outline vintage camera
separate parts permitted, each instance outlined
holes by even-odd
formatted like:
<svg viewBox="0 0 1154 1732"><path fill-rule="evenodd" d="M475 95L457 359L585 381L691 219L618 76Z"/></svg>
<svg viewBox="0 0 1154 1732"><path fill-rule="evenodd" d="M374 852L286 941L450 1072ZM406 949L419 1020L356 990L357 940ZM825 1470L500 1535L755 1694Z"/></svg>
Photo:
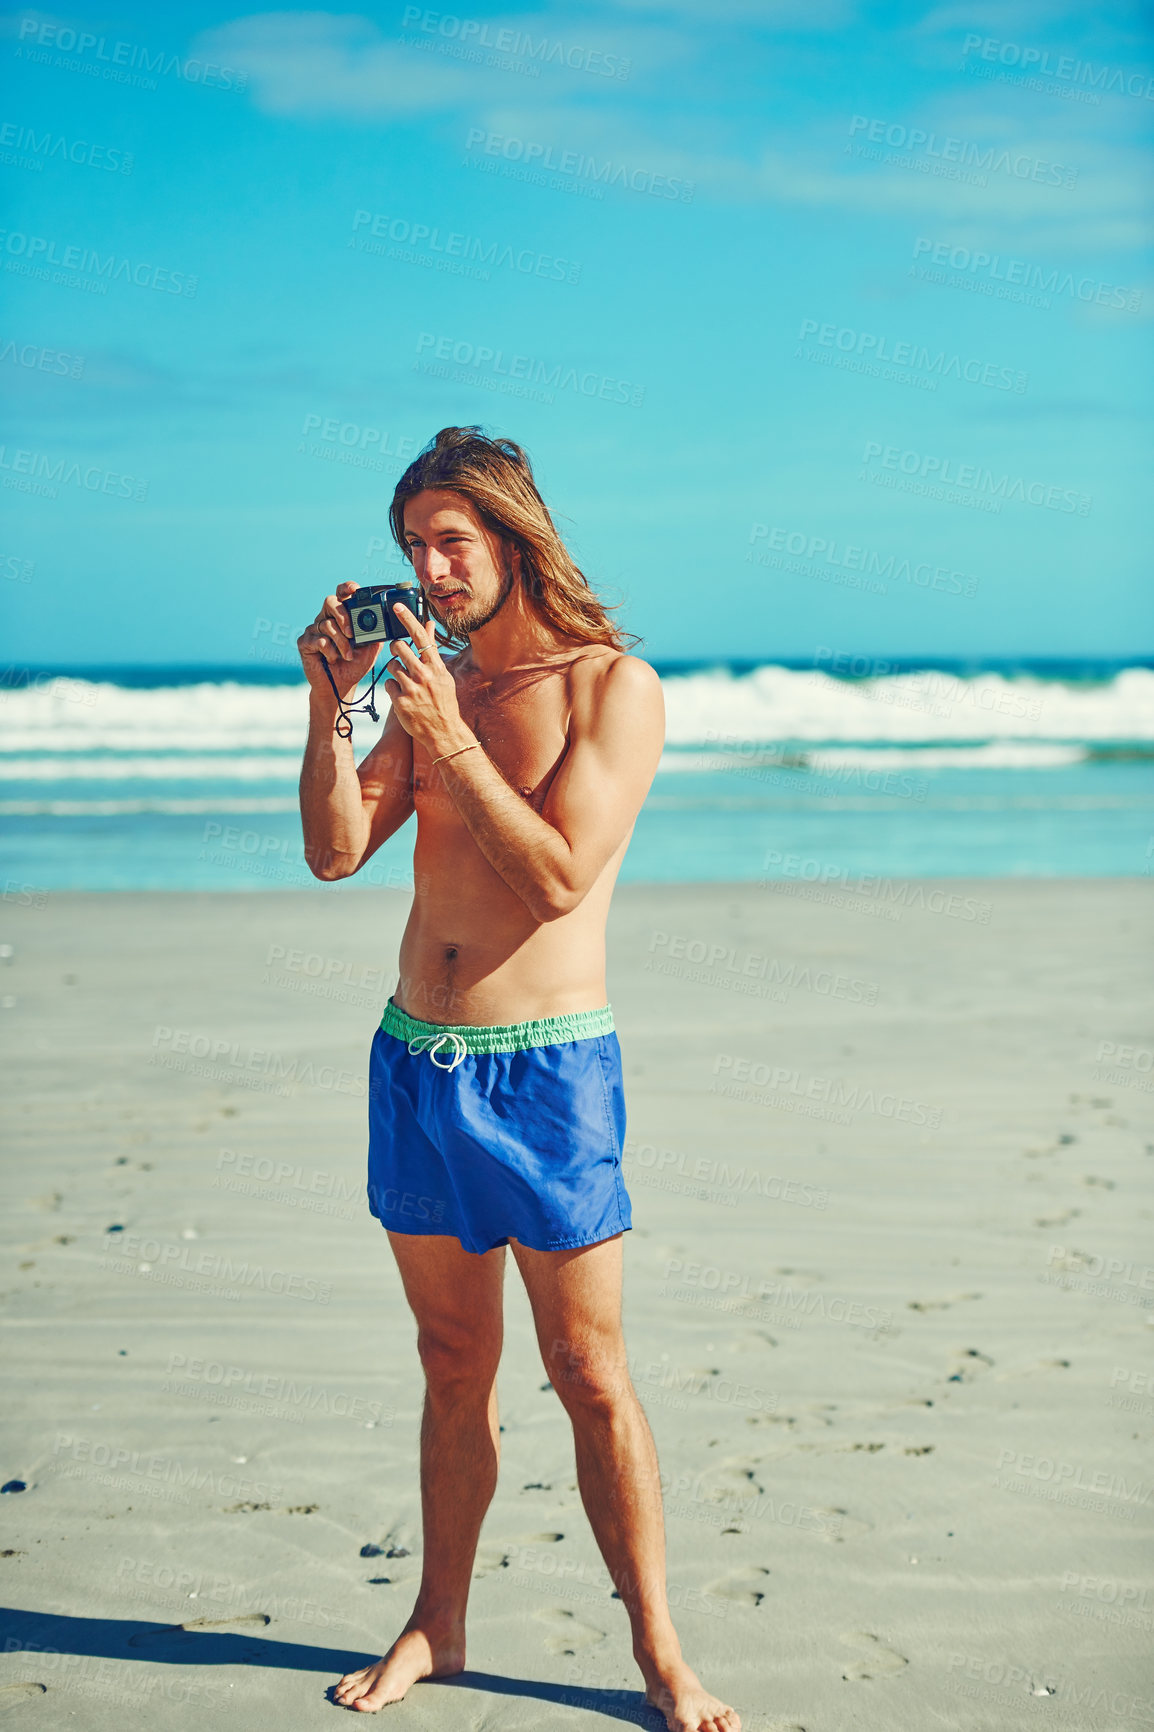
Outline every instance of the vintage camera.
<svg viewBox="0 0 1154 1732"><path fill-rule="evenodd" d="M353 644L358 647L373 643L389 642L408 636L408 630L392 611L397 603L403 603L422 623L428 620L428 612L423 591L417 582L399 582L393 584L360 588L345 600L344 605L348 613Z"/></svg>

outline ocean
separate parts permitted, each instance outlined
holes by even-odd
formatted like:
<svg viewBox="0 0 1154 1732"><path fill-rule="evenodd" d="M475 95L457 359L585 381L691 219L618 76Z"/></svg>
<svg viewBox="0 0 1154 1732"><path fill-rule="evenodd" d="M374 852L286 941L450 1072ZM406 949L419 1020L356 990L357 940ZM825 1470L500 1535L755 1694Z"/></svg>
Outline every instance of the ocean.
<svg viewBox="0 0 1154 1732"><path fill-rule="evenodd" d="M869 895L879 882L928 877L1147 875L1154 858L1154 663L918 663L869 661L837 671L785 663L660 664L668 715L667 748L623 866L624 880L719 882L794 880L823 893ZM287 663L243 668L9 669L0 679L0 896L26 902L56 890L256 890L314 885L303 861L295 791L305 724L306 687ZM411 886L412 824L377 854L352 885ZM369 748L378 730L362 717L355 731L358 756Z"/></svg>

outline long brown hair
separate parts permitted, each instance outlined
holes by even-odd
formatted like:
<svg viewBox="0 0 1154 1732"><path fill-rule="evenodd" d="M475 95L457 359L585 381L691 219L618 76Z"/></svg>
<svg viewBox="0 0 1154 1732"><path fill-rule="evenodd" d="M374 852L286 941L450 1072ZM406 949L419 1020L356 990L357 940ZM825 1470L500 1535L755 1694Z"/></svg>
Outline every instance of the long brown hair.
<svg viewBox="0 0 1154 1732"><path fill-rule="evenodd" d="M407 500L428 489L445 489L461 495L472 504L485 525L521 553L521 588L540 615L558 631L582 642L604 644L623 651L641 639L622 632L569 554L538 491L526 452L510 439L488 437L478 426L444 427L409 466L397 484L390 509L390 528L399 547L411 561L411 551L405 539L404 510ZM442 627L437 636L448 646L463 649L469 640Z"/></svg>

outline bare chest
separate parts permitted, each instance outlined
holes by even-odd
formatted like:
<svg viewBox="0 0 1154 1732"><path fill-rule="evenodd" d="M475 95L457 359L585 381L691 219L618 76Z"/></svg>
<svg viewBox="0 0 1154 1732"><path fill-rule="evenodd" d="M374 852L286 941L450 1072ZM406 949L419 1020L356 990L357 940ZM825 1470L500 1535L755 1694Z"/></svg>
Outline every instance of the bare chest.
<svg viewBox="0 0 1154 1732"><path fill-rule="evenodd" d="M567 750L570 713L567 681L558 670L536 676L527 676L488 685L464 676L458 680L458 702L463 721L476 735L490 759L505 778L535 809L540 810ZM426 796L438 794L440 779L428 755L418 748L414 762L414 797L419 812ZM430 802L440 808L441 799Z"/></svg>

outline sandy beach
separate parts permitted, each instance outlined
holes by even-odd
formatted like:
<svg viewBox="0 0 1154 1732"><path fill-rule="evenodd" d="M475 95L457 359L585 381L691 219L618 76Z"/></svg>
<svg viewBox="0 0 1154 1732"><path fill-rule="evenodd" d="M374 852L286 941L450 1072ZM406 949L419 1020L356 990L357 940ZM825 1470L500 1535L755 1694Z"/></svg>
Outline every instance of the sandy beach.
<svg viewBox="0 0 1154 1732"><path fill-rule="evenodd" d="M909 1732L1042 1726L1108 1732L1154 1722L1152 1530L1154 1045L1148 1011L1149 886L1140 879L880 882L855 895L789 883L620 889L610 922L610 985L629 1089L627 1319L634 1377L654 1428L666 1481L670 1587L687 1656L758 1732ZM0 1466L5 1581L0 1703L13 1727L312 1727L330 1723L329 1685L388 1645L409 1611L421 1560L415 1450L420 1398L413 1330L385 1239L362 1200L367 1046L390 988L408 895L343 887L330 892L6 896L0 967L8 1056L3 1242L7 1385ZM484 1531L471 1607L470 1671L449 1683L416 1687L388 1724L448 1732L661 1724L642 1704L623 1609L613 1597L576 1494L569 1428L536 1356L523 1289L509 1264L501 1485Z"/></svg>

